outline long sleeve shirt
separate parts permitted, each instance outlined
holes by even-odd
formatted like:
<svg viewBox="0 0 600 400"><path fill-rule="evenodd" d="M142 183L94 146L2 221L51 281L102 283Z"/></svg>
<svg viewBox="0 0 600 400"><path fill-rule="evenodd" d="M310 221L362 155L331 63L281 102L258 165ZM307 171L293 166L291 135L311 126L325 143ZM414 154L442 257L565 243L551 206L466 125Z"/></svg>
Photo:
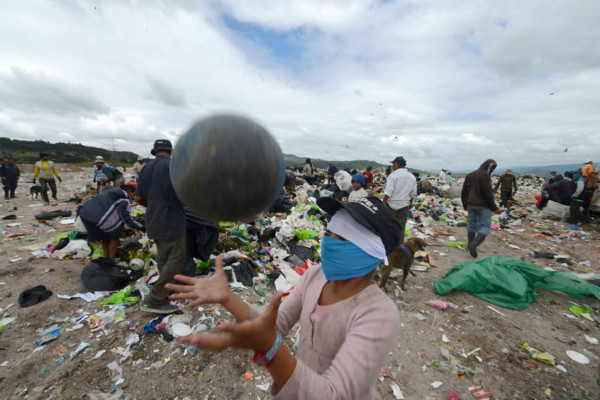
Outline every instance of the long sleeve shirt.
<svg viewBox="0 0 600 400"><path fill-rule="evenodd" d="M38 176L42 179L50 180L55 178L53 176L59 177L59 174L55 166L53 161L46 161L42 160L35 163L34 174L34 178L35 180Z"/></svg>
<svg viewBox="0 0 600 400"><path fill-rule="evenodd" d="M388 353L392 348L399 332L399 320L397 308L390 298L386 295L374 284L369 286L354 296L331 305L323 306L317 304L322 290L327 281L319 265L307 270L300 282L280 306L277 321L277 330L285 337L296 322L300 321L300 338L296 355L297 361L296 368L284 386L280 388L274 385L271 392L274 400L297 399L373 399L378 375ZM249 318L256 318L260 313L256 307L251 306Z"/></svg>

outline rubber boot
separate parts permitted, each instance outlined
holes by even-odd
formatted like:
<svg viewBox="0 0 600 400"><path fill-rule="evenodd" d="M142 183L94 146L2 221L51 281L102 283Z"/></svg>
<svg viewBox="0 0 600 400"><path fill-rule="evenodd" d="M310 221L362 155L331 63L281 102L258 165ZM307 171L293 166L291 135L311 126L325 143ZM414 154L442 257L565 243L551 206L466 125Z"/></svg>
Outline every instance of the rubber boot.
<svg viewBox="0 0 600 400"><path fill-rule="evenodd" d="M469 249L470 251L471 244L473 241L475 237L476 233L474 232L468 232L468 236L467 249Z"/></svg>
<svg viewBox="0 0 600 400"><path fill-rule="evenodd" d="M478 257L477 248L479 245L483 243L486 238L486 236L482 234L478 233L477 233L475 237L471 243L471 248L470 246L469 251L472 257L476 258Z"/></svg>

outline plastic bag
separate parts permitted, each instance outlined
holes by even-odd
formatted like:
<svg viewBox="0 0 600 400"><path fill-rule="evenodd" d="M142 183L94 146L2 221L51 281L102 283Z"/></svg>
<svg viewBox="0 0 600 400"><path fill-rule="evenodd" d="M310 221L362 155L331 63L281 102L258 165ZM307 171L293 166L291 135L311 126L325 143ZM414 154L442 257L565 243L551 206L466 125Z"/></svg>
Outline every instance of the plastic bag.
<svg viewBox="0 0 600 400"><path fill-rule="evenodd" d="M337 171L339 172L335 173L334 178L339 189L343 191L349 191L352 185L351 182L351 176L348 172L344 171Z"/></svg>

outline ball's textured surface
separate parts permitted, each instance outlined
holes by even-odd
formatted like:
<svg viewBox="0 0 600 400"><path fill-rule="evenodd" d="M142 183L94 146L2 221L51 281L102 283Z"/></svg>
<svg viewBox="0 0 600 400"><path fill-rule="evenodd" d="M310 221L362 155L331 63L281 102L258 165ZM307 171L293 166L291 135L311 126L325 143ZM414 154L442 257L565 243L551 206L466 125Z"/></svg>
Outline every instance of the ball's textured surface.
<svg viewBox="0 0 600 400"><path fill-rule="evenodd" d="M285 177L285 165L283 155L274 138L260 125L246 118L233 115L217 115L200 120L179 138L171 155L170 174L174 189L182 202L199 216L215 221L235 221L249 219L266 210L279 195Z"/></svg>

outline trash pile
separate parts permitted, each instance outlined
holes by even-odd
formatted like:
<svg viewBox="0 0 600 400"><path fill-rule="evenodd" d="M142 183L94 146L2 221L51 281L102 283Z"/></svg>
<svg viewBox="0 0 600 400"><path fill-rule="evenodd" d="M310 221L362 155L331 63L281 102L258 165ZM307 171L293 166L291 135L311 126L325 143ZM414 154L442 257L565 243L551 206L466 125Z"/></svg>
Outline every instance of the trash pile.
<svg viewBox="0 0 600 400"><path fill-rule="evenodd" d="M552 278L567 276L574 287L567 288L577 295L584 286L594 293L598 257L580 256L575 245L588 245L596 234L581 226L567 224L559 218L541 217L533 196L540 190L537 178L521 178L514 205L493 218L493 231L487 247L508 257L518 268L508 268L511 277L500 278L496 269L488 271L493 287L501 289L503 304L496 293L472 294L504 308L511 301L518 305L533 327L516 329L510 317L519 311L499 309L456 291L439 298L434 296L445 273L449 281L459 268L450 268L449 259L465 260L467 213L463 210L458 188L437 188L434 181L422 185L406 226L407 239L417 237L426 241L427 249L416 253L412 269L417 275L404 292L394 280L388 281L387 292L399 308L403 328L409 337L398 338L398 347L381 373L377 390L380 398L412 398L414 388L406 377L424 374L428 380L417 397L472 398L510 397L491 384L497 373L514 367L516 376L525 373L555 384L542 387L540 392L560 399L559 382L572 378L575 364L596 363L600 309L593 298L577 299L567 305L554 305L564 311L555 317L537 310L542 297L535 289L565 284ZM22 293L24 307L13 298L0 299L0 354L11 354L0 360L0 379L25 376L6 397L56 398L74 393L76 383L80 397L103 399L123 399L136 385L145 384L158 391L156 376L167 376L174 382L196 382L209 394L213 387L228 388L227 397L238 398L251 389L257 398L267 398L271 380L267 372L234 352L212 354L178 342L176 338L194 333L216 331L219 323L232 317L221 306L205 305L190 310L180 303L181 314L157 317L139 311L139 306L158 277L155 244L140 232L128 231L118 249L118 262L103 257L102 248L88 243L83 229L67 211L31 218L31 230L23 218L8 219L2 233L6 243L16 243L20 259L10 266L25 266L27 258L49 263ZM291 291L305 271L320 262L320 244L329 217L316 206L316 198L329 193L314 186L303 185L285 192L271 208L253 221L219 223L215 250L205 260L194 259L198 278L212 274L217 254L223 255L231 288L249 303L263 305L275 290ZM547 330L559 324L550 318L560 318L584 332L575 346L567 338L568 350L549 345L536 336L537 326L548 318ZM59 285L67 276L45 271L57 270L75 265L74 285ZM518 279L523 284L521 293L501 285ZM288 335L288 345L293 349L300 336L297 328ZM518 332L509 342L500 334L507 326ZM383 185L383 174L375 172L374 189ZM475 268L486 270L489 260L482 257ZM499 328L491 322L490 315L507 322ZM468 284L477 290L491 285L477 281ZM142 216L145 209L134 206L134 214ZM536 278L532 283L523 275L526 271ZM398 268L392 272L392 279L403 274ZM77 381L78 376L85 376L88 382ZM466 289L456 283L451 289ZM477 335L489 335L489 342ZM0 281L10 280L0 274Z"/></svg>

